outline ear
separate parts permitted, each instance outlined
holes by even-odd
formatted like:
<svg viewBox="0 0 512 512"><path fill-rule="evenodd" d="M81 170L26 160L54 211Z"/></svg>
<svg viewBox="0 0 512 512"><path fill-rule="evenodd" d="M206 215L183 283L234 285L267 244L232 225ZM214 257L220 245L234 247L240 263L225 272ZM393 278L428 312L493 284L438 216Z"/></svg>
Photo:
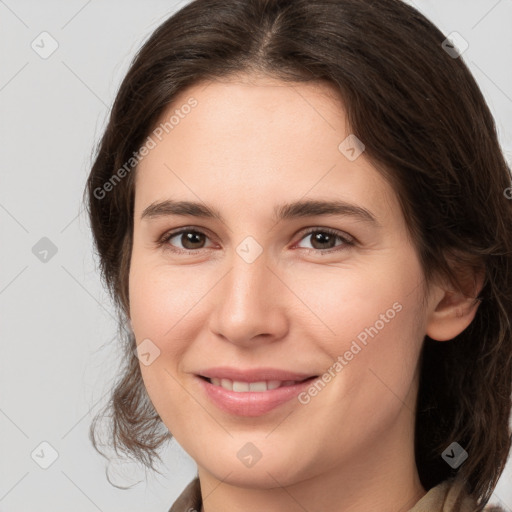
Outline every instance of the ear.
<svg viewBox="0 0 512 512"><path fill-rule="evenodd" d="M485 274L483 270L464 276L462 290L456 290L450 285L441 286L437 285L433 287L434 291L431 296L432 297L429 307L431 310L427 322L426 333L432 340L443 341L451 340L465 330L473 320L476 314L480 301L477 297L483 287Z"/></svg>

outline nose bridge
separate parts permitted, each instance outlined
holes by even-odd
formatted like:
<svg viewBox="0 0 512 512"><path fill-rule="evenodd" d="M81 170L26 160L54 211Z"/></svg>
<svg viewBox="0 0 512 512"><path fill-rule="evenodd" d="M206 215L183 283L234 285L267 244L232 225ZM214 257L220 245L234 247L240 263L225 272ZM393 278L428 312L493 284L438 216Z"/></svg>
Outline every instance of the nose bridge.
<svg viewBox="0 0 512 512"><path fill-rule="evenodd" d="M277 299L276 284L279 281L272 271L266 253L261 251L256 255L254 247L249 240L246 245L242 242L233 255L231 269L222 281L218 292L215 298L217 302L214 307L215 311L212 329L230 341L238 343L249 341L256 336L264 334L271 337L280 336L285 325L285 320Z"/></svg>
<svg viewBox="0 0 512 512"><path fill-rule="evenodd" d="M237 254L232 258L232 269L225 281L223 293L226 304L229 303L231 310L231 317L238 316L242 319L250 314L255 315L269 303L268 293L272 285L270 281L273 275L269 268L269 262L264 254L259 255L254 261L245 259Z"/></svg>
<svg viewBox="0 0 512 512"><path fill-rule="evenodd" d="M269 269L269 252L252 236L246 236L234 249L231 260L232 268L227 280L225 293L233 299L240 308L244 307L255 307L257 302L264 298L261 294L263 291L265 282L269 286L269 278L272 274ZM255 301L255 305L250 303Z"/></svg>

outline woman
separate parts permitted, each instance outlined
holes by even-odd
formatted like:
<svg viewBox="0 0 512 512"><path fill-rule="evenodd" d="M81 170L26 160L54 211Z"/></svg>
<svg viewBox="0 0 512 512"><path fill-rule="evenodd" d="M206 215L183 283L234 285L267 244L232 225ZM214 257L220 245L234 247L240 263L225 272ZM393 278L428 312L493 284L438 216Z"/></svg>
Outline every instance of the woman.
<svg viewBox="0 0 512 512"><path fill-rule="evenodd" d="M173 436L198 464L198 474L170 511L266 510L271 511L361 510L446 512L483 510L503 470L509 452L512 373L512 202L506 197L512 178L499 146L492 115L455 45L414 9L399 1L327 0L195 0L163 23L139 51L118 93L87 184L89 215L104 278L119 308L121 326L129 326L125 340L126 366L105 412L112 413L111 442L115 448L153 468L161 445ZM91 440L98 447L97 421L91 427Z"/></svg>

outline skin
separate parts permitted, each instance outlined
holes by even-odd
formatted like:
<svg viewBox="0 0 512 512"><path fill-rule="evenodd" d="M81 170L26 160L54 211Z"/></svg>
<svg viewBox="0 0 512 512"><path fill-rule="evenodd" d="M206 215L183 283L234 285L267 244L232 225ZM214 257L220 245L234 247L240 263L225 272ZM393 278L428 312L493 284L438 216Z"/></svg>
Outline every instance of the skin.
<svg viewBox="0 0 512 512"><path fill-rule="evenodd" d="M351 162L337 147L351 132L345 120L345 110L333 87L326 83L290 84L266 77L245 75L196 85L182 92L162 116L163 121L192 96L199 102L144 158L137 169L134 220L134 237L129 283L131 324L138 344L148 337L161 353L148 367L141 363L142 377L153 404L168 429L197 463L205 512L265 511L408 511L424 494L414 459L414 424L418 377L418 359L425 334L440 341L452 339L471 323L477 307L442 283L433 285L425 297L423 274L394 191L363 154ZM268 366L321 376L366 328L372 325L397 302L403 307L307 405L294 399L259 417L240 417L221 411L205 396L194 374L211 366L255 367ZM320 215L274 222L272 215L274 205L301 199L342 199L372 211L379 226L346 216ZM176 215L140 219L145 207L168 198L203 202L219 210L224 221ZM330 228L358 240L350 247L335 237L332 245L317 245L306 228ZM177 235L160 247L156 241L166 232L187 226L206 234L187 247L185 238ZM264 252L249 264L235 250L248 235L255 239ZM248 441L254 444L263 456L251 468L242 464L236 454ZM172 247L184 250L187 254L173 253Z"/></svg>

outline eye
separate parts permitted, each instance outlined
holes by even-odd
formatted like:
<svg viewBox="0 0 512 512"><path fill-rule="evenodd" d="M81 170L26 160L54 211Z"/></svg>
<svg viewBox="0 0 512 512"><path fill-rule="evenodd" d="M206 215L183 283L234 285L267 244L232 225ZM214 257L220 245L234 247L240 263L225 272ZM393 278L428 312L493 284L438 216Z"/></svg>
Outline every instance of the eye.
<svg viewBox="0 0 512 512"><path fill-rule="evenodd" d="M177 252L187 252L199 249L208 248L204 246L205 240L208 238L206 234L195 229L188 228L184 228L178 231L165 233L158 242L159 245ZM176 243L181 244L181 247L176 247ZM174 238L177 240L173 242Z"/></svg>
<svg viewBox="0 0 512 512"><path fill-rule="evenodd" d="M336 231L328 228L312 228L305 234L301 240L306 240L309 236L311 247L300 247L315 251L327 252L332 250L336 251L345 249L346 247L355 245L355 240L348 235L344 234L343 235ZM336 243L338 239L342 243Z"/></svg>
<svg viewBox="0 0 512 512"><path fill-rule="evenodd" d="M355 245L355 238L328 228L312 228L302 236L301 241L310 238L311 247L305 247L298 244L297 247L316 252L333 252L346 249L348 247ZM179 230L165 233L157 242L158 246L162 246L164 249L173 251L179 253L189 253L201 249L209 248L212 246L205 246L205 242L210 238L204 232L191 228L183 228Z"/></svg>

